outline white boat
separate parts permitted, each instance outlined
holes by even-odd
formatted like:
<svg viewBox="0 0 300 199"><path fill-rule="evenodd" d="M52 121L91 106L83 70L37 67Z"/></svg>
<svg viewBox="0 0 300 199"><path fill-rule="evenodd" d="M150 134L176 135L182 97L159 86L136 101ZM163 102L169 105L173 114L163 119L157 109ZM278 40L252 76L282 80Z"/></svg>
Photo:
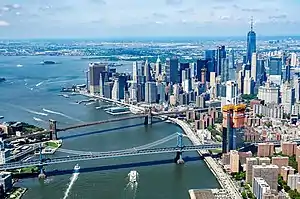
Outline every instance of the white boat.
<svg viewBox="0 0 300 199"><path fill-rule="evenodd" d="M19 64L18 63L17 67L23 67L23 65Z"/></svg>
<svg viewBox="0 0 300 199"><path fill-rule="evenodd" d="M131 183L137 183L138 173L137 171L133 170L131 171L130 172L128 175L130 184Z"/></svg>
<svg viewBox="0 0 300 199"><path fill-rule="evenodd" d="M74 172L77 173L79 173L80 167L77 163L74 168Z"/></svg>
<svg viewBox="0 0 300 199"><path fill-rule="evenodd" d="M66 98L69 98L69 95L65 94L61 95Z"/></svg>
<svg viewBox="0 0 300 199"><path fill-rule="evenodd" d="M0 119L4 119L4 116L0 116Z"/></svg>

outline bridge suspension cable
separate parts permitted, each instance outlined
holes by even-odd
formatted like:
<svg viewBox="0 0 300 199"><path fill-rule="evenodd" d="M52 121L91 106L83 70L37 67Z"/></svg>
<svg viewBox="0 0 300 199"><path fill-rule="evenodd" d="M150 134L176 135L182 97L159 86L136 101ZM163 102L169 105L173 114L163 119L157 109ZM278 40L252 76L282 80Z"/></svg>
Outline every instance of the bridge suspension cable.
<svg viewBox="0 0 300 199"><path fill-rule="evenodd" d="M65 153L79 155L100 155L116 153L125 152L133 151L138 150L148 149L164 143L169 141L177 137L177 133L176 133L169 136L163 138L154 142L144 145L127 149L113 151L101 152L95 152L81 151L65 149L58 149L58 151Z"/></svg>

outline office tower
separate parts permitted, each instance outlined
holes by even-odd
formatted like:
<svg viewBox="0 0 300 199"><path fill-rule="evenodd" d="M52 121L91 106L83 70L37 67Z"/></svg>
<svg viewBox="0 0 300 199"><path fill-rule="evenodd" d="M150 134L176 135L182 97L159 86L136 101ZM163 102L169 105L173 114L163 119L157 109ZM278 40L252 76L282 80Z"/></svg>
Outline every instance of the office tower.
<svg viewBox="0 0 300 199"><path fill-rule="evenodd" d="M156 78L162 73L162 68L161 61L159 57L160 56L158 56L155 66L155 70L156 76L155 74Z"/></svg>
<svg viewBox="0 0 300 199"><path fill-rule="evenodd" d="M133 68L132 72L133 82L137 83L137 79L139 74L138 71L139 70L138 66L138 62L136 61L134 62L133 63Z"/></svg>
<svg viewBox="0 0 300 199"><path fill-rule="evenodd" d="M114 82L114 84L112 90L112 99L115 100L120 100L120 93L119 86L120 88L119 83L119 79L115 79Z"/></svg>
<svg viewBox="0 0 300 199"><path fill-rule="evenodd" d="M230 169L231 173L238 173L239 171L239 156L238 151L232 150L230 152Z"/></svg>
<svg viewBox="0 0 300 199"><path fill-rule="evenodd" d="M291 189L292 190L297 189L298 184L300 181L300 174L298 173L296 174L292 174L288 175L288 179L287 184Z"/></svg>
<svg viewBox="0 0 300 199"><path fill-rule="evenodd" d="M268 157L273 155L274 153L274 144L272 143L259 143L258 145L258 149L257 156L260 157Z"/></svg>
<svg viewBox="0 0 300 199"><path fill-rule="evenodd" d="M253 176L252 185L254 182L254 178L256 177L260 177L264 179L270 187L272 189L273 189L277 190L278 176L278 166L274 165L267 165L263 163L262 165L253 165L252 178Z"/></svg>
<svg viewBox="0 0 300 199"><path fill-rule="evenodd" d="M104 86L105 82L109 81L108 80L108 73L106 72L102 72L100 73L99 86L99 94L100 96L104 96Z"/></svg>
<svg viewBox="0 0 300 199"><path fill-rule="evenodd" d="M265 104L269 103L273 103L277 104L279 103L280 89L278 86L271 84L270 80L268 80L265 84L265 86L260 86L258 90L258 99L266 101L265 102Z"/></svg>
<svg viewBox="0 0 300 199"><path fill-rule="evenodd" d="M207 82L207 70L208 69L204 68L202 69L201 70L201 83L204 84Z"/></svg>
<svg viewBox="0 0 300 199"><path fill-rule="evenodd" d="M290 65L286 65L285 68L284 82L285 81L286 81L290 82L291 76L291 66Z"/></svg>
<svg viewBox="0 0 300 199"><path fill-rule="evenodd" d="M164 73L166 77L166 81L170 83L171 81L170 76L171 78L170 69L170 58L168 58L167 57L166 62L163 68L163 73Z"/></svg>
<svg viewBox="0 0 300 199"><path fill-rule="evenodd" d="M185 72L187 68L188 70L189 66L189 63L180 63L179 66L180 66L179 69L179 74L178 72L179 78L178 76L179 82L181 82L186 79L183 79L182 75L184 70ZM183 77L186 78L188 77L186 76L190 74L185 73L186 77Z"/></svg>
<svg viewBox="0 0 300 199"><path fill-rule="evenodd" d="M281 145L282 150L282 154L285 155L292 156L296 154L297 143L295 142L282 142Z"/></svg>
<svg viewBox="0 0 300 199"><path fill-rule="evenodd" d="M251 63L252 54L256 52L256 34L253 30L253 17L251 20L251 25L250 30L247 35L247 56L246 63L250 62L248 63L252 64Z"/></svg>
<svg viewBox="0 0 300 199"><path fill-rule="evenodd" d="M260 82L261 83L266 81L267 79L265 65L265 60L260 59L258 60L257 61L257 82Z"/></svg>
<svg viewBox="0 0 300 199"><path fill-rule="evenodd" d="M252 55L251 61L252 59L251 64L251 76L254 82L258 81L257 80L257 71L258 73L257 68L257 55L258 54L254 53Z"/></svg>
<svg viewBox="0 0 300 199"><path fill-rule="evenodd" d="M253 94L254 83L250 73L250 70L245 70L244 84L243 93L244 94Z"/></svg>
<svg viewBox="0 0 300 199"><path fill-rule="evenodd" d="M230 69L235 69L236 68L235 63L235 53L234 49L230 49L228 54L229 66Z"/></svg>
<svg viewBox="0 0 300 199"><path fill-rule="evenodd" d="M151 71L150 63L148 63L148 60L146 60L144 66L144 75L146 78L146 82L149 81L151 81L152 77L151 79L151 74L150 69Z"/></svg>
<svg viewBox="0 0 300 199"><path fill-rule="evenodd" d="M215 71L217 75L221 75L223 64L222 66L223 61L222 60L226 58L226 51L225 46L218 46L217 51L217 60L216 60L217 62Z"/></svg>
<svg viewBox="0 0 300 199"><path fill-rule="evenodd" d="M299 78L296 76L294 76L293 82L293 86L295 90L295 101L296 103L300 102L300 78Z"/></svg>
<svg viewBox="0 0 300 199"><path fill-rule="evenodd" d="M190 63L190 73L191 71L190 77L193 78L196 76L197 76L196 70L197 68L197 64L195 63Z"/></svg>
<svg viewBox="0 0 300 199"><path fill-rule="evenodd" d="M157 98L160 104L164 103L166 101L165 98L165 93L166 87L164 83L158 82L157 83Z"/></svg>
<svg viewBox="0 0 300 199"><path fill-rule="evenodd" d="M292 106L294 105L295 101L295 88L292 88L292 87L289 82L285 82L287 83L284 83L283 87L282 98L282 104L284 107L284 109L285 113L290 114L292 110Z"/></svg>
<svg viewBox="0 0 300 199"><path fill-rule="evenodd" d="M259 177L255 177L253 181L253 192L254 196L258 199L263 199L264 194L271 190L270 186L268 184L265 180L265 179Z"/></svg>
<svg viewBox="0 0 300 199"><path fill-rule="evenodd" d="M89 65L89 80L90 86L89 84L90 92L93 94L99 93L100 91L99 85L100 81L100 76L101 72L105 72L106 70L106 64L96 63L92 63L90 64Z"/></svg>
<svg viewBox="0 0 300 199"><path fill-rule="evenodd" d="M201 71L203 68L207 68L207 66L208 60L204 59L198 59L196 63L196 77L198 81L201 81Z"/></svg>
<svg viewBox="0 0 300 199"><path fill-rule="evenodd" d="M237 77L238 92L239 93L243 93L244 91L244 70L240 70L239 72L238 70Z"/></svg>
<svg viewBox="0 0 300 199"><path fill-rule="evenodd" d="M237 102L238 92L237 83L234 81L227 81L226 84L226 104L236 104Z"/></svg>
<svg viewBox="0 0 300 199"><path fill-rule="evenodd" d="M281 75L282 64L282 60L281 57L270 57L268 61L269 71L269 75Z"/></svg>
<svg viewBox="0 0 300 199"><path fill-rule="evenodd" d="M291 64L289 64L293 67L296 67L297 65L297 54L295 53L291 53Z"/></svg>
<svg viewBox="0 0 300 199"><path fill-rule="evenodd" d="M221 61L221 81L224 82L228 81L229 79L229 59L225 58L222 58Z"/></svg>
<svg viewBox="0 0 300 199"><path fill-rule="evenodd" d="M145 87L145 102L148 103L156 103L157 97L157 90L156 83L154 82L146 82Z"/></svg>
<svg viewBox="0 0 300 199"><path fill-rule="evenodd" d="M176 57L174 57L170 59L170 82L174 84L177 83L179 83L178 74L178 58Z"/></svg>

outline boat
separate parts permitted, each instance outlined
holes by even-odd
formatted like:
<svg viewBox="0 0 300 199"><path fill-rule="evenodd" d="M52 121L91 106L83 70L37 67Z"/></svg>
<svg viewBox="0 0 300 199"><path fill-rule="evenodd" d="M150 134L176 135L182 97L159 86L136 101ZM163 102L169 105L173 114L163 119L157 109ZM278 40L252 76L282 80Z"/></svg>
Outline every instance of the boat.
<svg viewBox="0 0 300 199"><path fill-rule="evenodd" d="M138 172L134 170L130 171L128 175L129 179L129 182L132 183L137 183L138 177Z"/></svg>
<svg viewBox="0 0 300 199"><path fill-rule="evenodd" d="M0 119L4 119L4 116L0 116Z"/></svg>
<svg viewBox="0 0 300 199"><path fill-rule="evenodd" d="M56 62L54 61L42 61L41 64L49 65L52 64L56 64Z"/></svg>
<svg viewBox="0 0 300 199"><path fill-rule="evenodd" d="M127 114L131 113L129 108L127 107L114 107L110 108L104 109L105 112L110 114L112 115L116 115Z"/></svg>
<svg viewBox="0 0 300 199"><path fill-rule="evenodd" d="M66 98L69 98L70 96L66 94L61 95Z"/></svg>
<svg viewBox="0 0 300 199"><path fill-rule="evenodd" d="M74 172L77 173L79 173L80 167L77 163L74 168Z"/></svg>

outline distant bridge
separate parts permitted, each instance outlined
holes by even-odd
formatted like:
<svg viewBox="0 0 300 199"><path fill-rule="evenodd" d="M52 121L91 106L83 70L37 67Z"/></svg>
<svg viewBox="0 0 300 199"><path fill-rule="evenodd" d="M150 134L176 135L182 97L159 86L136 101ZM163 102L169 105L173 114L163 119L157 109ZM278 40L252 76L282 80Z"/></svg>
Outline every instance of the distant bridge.
<svg viewBox="0 0 300 199"><path fill-rule="evenodd" d="M159 140L152 143L141 146L123 150L103 152L95 152L77 151L64 149L60 149L61 152L73 154L77 154L77 155L58 157L50 159L44 159L41 152L42 150L40 147L40 156L39 160L31 160L24 162L7 163L0 166L0 170L8 170L21 168L35 166L43 167L44 166L69 162L74 162L90 160L103 159L121 157L125 157L141 155L146 155L168 153L176 153L175 162L182 161L182 152L190 151L205 150L221 148L221 144L208 144L189 146L183 146L183 139L184 135L180 133L176 133ZM177 136L177 145L173 147L169 147L151 148L164 143L176 138Z"/></svg>
<svg viewBox="0 0 300 199"><path fill-rule="evenodd" d="M70 126L62 128L57 128L57 122L54 120L49 120L49 130L42 131L18 137L14 137L6 139L4 141L8 142L19 139L33 137L40 136L38 135L50 134L50 139L54 140L58 138L57 133L79 128L110 123L127 120L140 118L144 118L144 124L147 125L151 125L152 123L152 117L167 116L180 114L185 113L188 111L202 112L207 111L213 108L217 110L221 110L221 107L216 107L202 108L190 110L170 111L153 112L148 107L148 109L121 102L117 101L119 105L120 103L121 105L134 107L136 109L141 110L145 110L142 113L131 116L119 117L106 120L91 122L77 124ZM116 103L116 101L111 99L104 99L111 102Z"/></svg>

